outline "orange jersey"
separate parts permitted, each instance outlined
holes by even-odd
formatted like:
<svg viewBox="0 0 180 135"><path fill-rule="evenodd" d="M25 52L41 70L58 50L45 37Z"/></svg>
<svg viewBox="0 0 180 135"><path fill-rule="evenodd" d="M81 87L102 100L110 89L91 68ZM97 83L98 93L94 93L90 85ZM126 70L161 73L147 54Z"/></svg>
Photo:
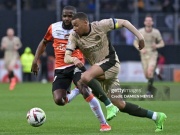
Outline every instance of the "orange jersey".
<svg viewBox="0 0 180 135"><path fill-rule="evenodd" d="M58 69L63 69L72 65L73 64L67 64L64 62L64 58L66 49L66 47L70 33L70 32L74 31L72 29L70 30L63 29L62 25L62 21L56 23L54 23L50 25L47 31L45 37L44 35L44 39L48 41L52 41L53 42L53 46L55 55L55 68ZM80 51L79 49L78 49L74 51L72 55L73 57L77 57L79 59L84 63L84 59L83 55Z"/></svg>

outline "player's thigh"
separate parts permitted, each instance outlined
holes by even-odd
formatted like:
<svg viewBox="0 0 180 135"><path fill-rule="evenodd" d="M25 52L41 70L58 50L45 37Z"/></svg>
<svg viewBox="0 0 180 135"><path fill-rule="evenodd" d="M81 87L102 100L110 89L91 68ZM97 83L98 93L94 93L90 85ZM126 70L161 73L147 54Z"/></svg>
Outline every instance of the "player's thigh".
<svg viewBox="0 0 180 135"><path fill-rule="evenodd" d="M8 69L10 70L14 70L12 69L14 68L17 61L17 59L12 59L9 64L9 65Z"/></svg>
<svg viewBox="0 0 180 135"><path fill-rule="evenodd" d="M5 60L4 63L4 68L9 71L9 68L8 68L10 64L10 61Z"/></svg>
<svg viewBox="0 0 180 135"><path fill-rule="evenodd" d="M102 69L99 65L95 65L91 66L88 70L83 73L82 72L81 79L82 79L87 82L88 82L94 78L99 77L97 76L102 76L104 73Z"/></svg>
<svg viewBox="0 0 180 135"><path fill-rule="evenodd" d="M70 89L73 77L74 68L73 70L69 70L69 72L66 70L55 70L54 76L54 80L52 84L52 89L53 93L57 93L54 91L59 90L63 90L68 91Z"/></svg>
<svg viewBox="0 0 180 135"><path fill-rule="evenodd" d="M52 85L52 90L54 99L58 100L59 99L67 97L66 96L67 91L70 90L72 79L68 79L64 78L65 79L61 79L57 77L56 78Z"/></svg>
<svg viewBox="0 0 180 135"><path fill-rule="evenodd" d="M18 57L18 55L12 53L12 55L8 55L6 54L5 56L6 68L11 71L11 69L12 71L17 61Z"/></svg>
<svg viewBox="0 0 180 135"><path fill-rule="evenodd" d="M9 72L9 68L11 64L11 58L9 57L5 57L4 61L4 65L5 69L7 69Z"/></svg>
<svg viewBox="0 0 180 135"><path fill-rule="evenodd" d="M152 71L153 73L157 64L157 56L155 55L151 57L149 61L148 70Z"/></svg>
<svg viewBox="0 0 180 135"><path fill-rule="evenodd" d="M148 59L141 56L141 59L142 67L145 75L147 73L148 65L149 62Z"/></svg>
<svg viewBox="0 0 180 135"><path fill-rule="evenodd" d="M78 81L81 79L81 76L83 72L86 72L84 71L83 71L77 67L74 69L73 81L76 86L77 86Z"/></svg>
<svg viewBox="0 0 180 135"><path fill-rule="evenodd" d="M111 79L116 78L118 74L120 71L120 63L119 62L115 60L106 59L103 61L96 64L99 65L102 69L104 73L103 72L104 79ZM102 79L102 76L97 76L97 77Z"/></svg>
<svg viewBox="0 0 180 135"><path fill-rule="evenodd" d="M59 105L64 105L64 100L65 100L67 95L67 91L70 89L72 80L71 78L62 78L61 76L57 75L52 85L52 90L54 102Z"/></svg>

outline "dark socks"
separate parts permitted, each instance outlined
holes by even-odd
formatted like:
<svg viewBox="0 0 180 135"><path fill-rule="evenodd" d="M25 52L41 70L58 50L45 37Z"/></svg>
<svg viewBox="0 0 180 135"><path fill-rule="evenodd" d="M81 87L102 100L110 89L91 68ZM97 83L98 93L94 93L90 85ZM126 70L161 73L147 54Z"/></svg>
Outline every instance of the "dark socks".
<svg viewBox="0 0 180 135"><path fill-rule="evenodd" d="M130 103L126 102L126 105L124 109L120 110L121 112L128 113L130 115L141 117L146 117L151 119L153 114L153 112L142 108L137 105Z"/></svg>
<svg viewBox="0 0 180 135"><path fill-rule="evenodd" d="M105 104L106 107L108 105L111 104L111 102L107 97L100 84L96 79L91 79L93 80L89 81L87 85L91 88L94 95L101 101Z"/></svg>
<svg viewBox="0 0 180 135"><path fill-rule="evenodd" d="M12 71L10 71L8 75L9 80L12 80L10 79L14 77L14 72Z"/></svg>
<svg viewBox="0 0 180 135"><path fill-rule="evenodd" d="M146 117L150 119L152 119L152 117L154 112L149 110L148 109L147 116Z"/></svg>
<svg viewBox="0 0 180 135"><path fill-rule="evenodd" d="M150 91L152 89L154 80L155 79L151 78L148 80L148 91Z"/></svg>

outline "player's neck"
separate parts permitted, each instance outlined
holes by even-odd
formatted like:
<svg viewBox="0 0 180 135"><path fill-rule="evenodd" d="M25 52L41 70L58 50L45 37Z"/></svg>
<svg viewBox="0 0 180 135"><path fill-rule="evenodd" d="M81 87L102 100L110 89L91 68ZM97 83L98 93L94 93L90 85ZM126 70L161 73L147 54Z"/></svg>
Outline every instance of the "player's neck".
<svg viewBox="0 0 180 135"><path fill-rule="evenodd" d="M63 22L62 25L63 29L68 30L74 29L72 28L74 27L70 24L71 25L65 25Z"/></svg>
<svg viewBox="0 0 180 135"><path fill-rule="evenodd" d="M151 27L145 27L145 31L149 33L151 32L153 28Z"/></svg>
<svg viewBox="0 0 180 135"><path fill-rule="evenodd" d="M13 37L8 37L9 40L13 40Z"/></svg>
<svg viewBox="0 0 180 135"><path fill-rule="evenodd" d="M91 24L89 24L89 27L87 27L86 32L81 36L88 36L91 31Z"/></svg>

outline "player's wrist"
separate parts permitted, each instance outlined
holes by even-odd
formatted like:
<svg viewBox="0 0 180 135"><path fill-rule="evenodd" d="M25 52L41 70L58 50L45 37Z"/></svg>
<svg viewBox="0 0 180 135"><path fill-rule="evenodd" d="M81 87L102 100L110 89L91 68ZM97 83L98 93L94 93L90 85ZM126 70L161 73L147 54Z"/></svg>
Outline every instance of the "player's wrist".
<svg viewBox="0 0 180 135"><path fill-rule="evenodd" d="M141 37L140 36L139 41L143 42L142 41L144 42L144 38L142 37Z"/></svg>
<svg viewBox="0 0 180 135"><path fill-rule="evenodd" d="M75 61L80 60L76 57L72 57L72 62L75 63Z"/></svg>
<svg viewBox="0 0 180 135"><path fill-rule="evenodd" d="M34 59L32 63L35 64L37 64L38 60Z"/></svg>

